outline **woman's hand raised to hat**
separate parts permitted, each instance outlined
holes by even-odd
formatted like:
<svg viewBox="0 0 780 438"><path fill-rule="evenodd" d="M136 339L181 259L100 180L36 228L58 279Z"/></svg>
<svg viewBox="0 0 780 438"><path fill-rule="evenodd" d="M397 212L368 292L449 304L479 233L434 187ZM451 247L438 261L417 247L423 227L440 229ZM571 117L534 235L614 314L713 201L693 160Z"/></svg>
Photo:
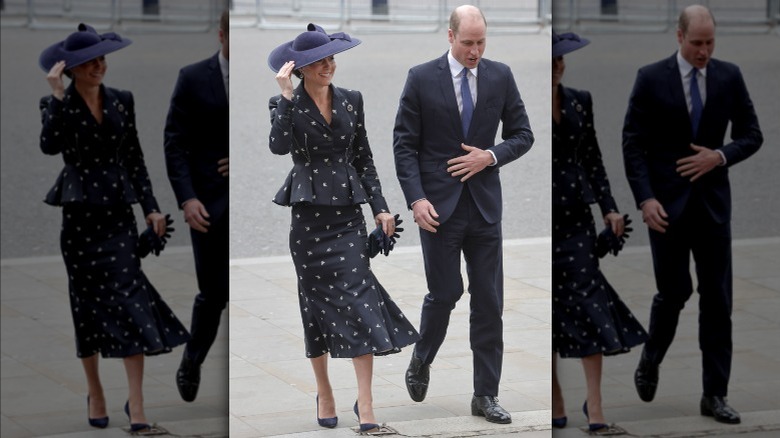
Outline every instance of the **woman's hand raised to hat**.
<svg viewBox="0 0 780 438"><path fill-rule="evenodd" d="M291 76L294 70L294 61L288 61L280 68L276 76L276 80L280 87L282 92L282 96L289 100L292 100L293 86Z"/></svg>
<svg viewBox="0 0 780 438"><path fill-rule="evenodd" d="M52 93L55 98L59 100L62 100L64 96L64 83L62 78L65 68L65 61L59 61L53 65L47 75L47 80L52 89Z"/></svg>

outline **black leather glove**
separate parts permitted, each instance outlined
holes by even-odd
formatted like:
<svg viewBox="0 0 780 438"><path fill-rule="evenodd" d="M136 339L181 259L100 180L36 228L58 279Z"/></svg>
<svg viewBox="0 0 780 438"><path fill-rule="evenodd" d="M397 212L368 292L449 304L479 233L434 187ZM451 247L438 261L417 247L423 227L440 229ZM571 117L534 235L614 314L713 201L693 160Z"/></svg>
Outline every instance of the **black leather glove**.
<svg viewBox="0 0 780 438"><path fill-rule="evenodd" d="M610 226L606 226L604 230L601 231L597 238L595 252L598 257L602 258L611 252L613 256L617 256L624 246L626 239L630 237L629 233L633 231L633 228L628 226L633 222L631 220L626 213L624 216L624 225L625 223L624 233L619 237L614 234Z"/></svg>
<svg viewBox="0 0 780 438"><path fill-rule="evenodd" d="M381 252L382 252L385 245L385 241L386 237L380 225L368 235L369 253L369 257L372 258Z"/></svg>
<svg viewBox="0 0 780 438"><path fill-rule="evenodd" d="M149 253L153 253L155 256L159 256L160 253L164 248L167 243L167 239L171 237L171 232L176 230L170 226L174 220L170 218L170 214L165 215L166 223L166 227L164 236L159 236L155 233L152 225L150 225L140 234L135 252L138 257L142 258L146 257Z"/></svg>
<svg viewBox="0 0 780 438"><path fill-rule="evenodd" d="M369 256L372 258L381 252L386 256L388 256L400 236L400 232L404 231L404 228L397 227L404 221L400 219L400 214L396 214L394 218L396 227L394 233L389 236L384 233L381 225L379 225L369 234Z"/></svg>
<svg viewBox="0 0 780 438"><path fill-rule="evenodd" d="M394 215L395 227L394 233L390 236L385 236L384 256L388 256L390 252L394 247L396 243L398 238L400 238L400 234L405 229L398 226L404 222L400 218L400 214Z"/></svg>

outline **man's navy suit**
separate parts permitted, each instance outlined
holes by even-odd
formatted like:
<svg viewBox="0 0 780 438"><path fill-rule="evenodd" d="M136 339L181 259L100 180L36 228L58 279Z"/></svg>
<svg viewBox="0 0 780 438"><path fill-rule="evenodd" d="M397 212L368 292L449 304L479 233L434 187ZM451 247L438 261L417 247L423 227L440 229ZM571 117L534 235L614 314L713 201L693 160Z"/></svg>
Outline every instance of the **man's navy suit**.
<svg viewBox="0 0 780 438"><path fill-rule="evenodd" d="M168 175L180 208L186 200L196 198L202 202L209 214L207 220L211 223L206 234L190 228L199 292L194 302L191 326L192 339L187 345L185 356L198 364L202 363L216 336L222 311L225 307L228 299L228 250L229 246L228 223L228 178L218 173L218 161L229 156L229 111L227 94L217 54L209 58L181 69L171 101L165 129L165 153Z"/></svg>
<svg viewBox="0 0 780 438"><path fill-rule="evenodd" d="M741 73L736 65L711 58L706 68L706 98L696 138L693 133L677 57L673 56L639 69L630 99L623 132L623 148L625 169L637 206L652 198L658 200L668 214L666 233L649 230L658 293L653 298L649 328L650 336L642 356L654 366L660 364L674 337L680 312L694 290L689 268L691 253L695 260L700 298L699 339L703 357L703 393L708 396L726 396L730 372L732 351L731 324L732 294L731 231L731 199L728 169L758 151L763 140L756 115ZM693 182L677 173L677 161L694 154L691 144L721 151L727 164L716 167ZM731 142L723 144L729 123Z"/></svg>
<svg viewBox="0 0 780 438"><path fill-rule="evenodd" d="M509 66L483 58L478 64L477 97L468 135L464 136L448 58L446 54L439 58L410 69L400 101L394 131L394 150L397 175L408 205L425 197L439 213L437 233L420 230L429 293L423 303L420 331L422 338L415 346L415 355L428 365L432 362L445 337L451 311L463 292L460 264L461 251L466 260L471 298L470 337L474 360L474 395L496 396L501 373L503 349L502 325L503 283L501 232L502 198L499 171L502 166L520 157L530 149L534 140L524 105ZM460 143L493 151L497 163L474 175L464 183L447 172L447 160L466 154ZM502 143L494 144L500 122L502 126Z"/></svg>

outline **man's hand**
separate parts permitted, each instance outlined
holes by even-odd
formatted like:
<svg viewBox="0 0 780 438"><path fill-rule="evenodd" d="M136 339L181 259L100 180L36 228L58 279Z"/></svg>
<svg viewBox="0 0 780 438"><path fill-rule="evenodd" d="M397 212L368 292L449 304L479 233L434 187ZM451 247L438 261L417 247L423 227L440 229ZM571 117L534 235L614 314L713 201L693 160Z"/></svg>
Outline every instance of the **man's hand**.
<svg viewBox="0 0 780 438"><path fill-rule="evenodd" d="M451 159L446 163L450 166L446 170L454 177L464 175L459 181L464 182L474 175L493 163L493 156L491 153L476 147L461 144L462 149L468 152L468 154Z"/></svg>
<svg viewBox="0 0 780 438"><path fill-rule="evenodd" d="M647 225L650 228L660 233L665 233L666 227L670 224L665 220L668 216L663 207L656 199L652 198L644 202L641 207L643 216L643 220Z"/></svg>
<svg viewBox="0 0 780 438"><path fill-rule="evenodd" d="M437 232L435 227L441 225L435 219L439 217L432 204L425 198L414 203L412 207L414 220L420 228L433 233Z"/></svg>
<svg viewBox="0 0 780 438"><path fill-rule="evenodd" d="M717 152L708 148L691 144L690 146L697 154L680 159L676 162L677 166L677 172L682 176L688 178L693 182L722 163L722 156Z"/></svg>
<svg viewBox="0 0 780 438"><path fill-rule="evenodd" d="M220 159L218 162L218 172L224 177L228 177L229 175L229 157L225 157L227 158Z"/></svg>
<svg viewBox="0 0 780 438"><path fill-rule="evenodd" d="M186 201L183 206L184 216L184 221L194 230L204 233L208 232L207 228L210 224L207 219L209 215L204 205L197 199L193 197L193 199Z"/></svg>

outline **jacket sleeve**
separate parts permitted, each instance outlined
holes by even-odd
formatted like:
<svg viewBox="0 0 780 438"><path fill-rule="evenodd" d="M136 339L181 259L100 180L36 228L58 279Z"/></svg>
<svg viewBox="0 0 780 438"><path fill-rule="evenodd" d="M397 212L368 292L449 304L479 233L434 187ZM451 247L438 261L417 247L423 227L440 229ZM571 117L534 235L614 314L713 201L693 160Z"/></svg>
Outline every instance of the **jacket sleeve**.
<svg viewBox="0 0 780 438"><path fill-rule="evenodd" d="M393 132L393 145L396 173L408 206L411 210L411 203L426 197L422 186L418 154L421 147L421 138L422 132L420 99L415 69L410 69L400 99Z"/></svg>
<svg viewBox="0 0 780 438"><path fill-rule="evenodd" d="M644 69L639 69L629 100L628 107L624 122L622 147L625 172L638 209L644 201L655 197L651 185L649 169L647 158L647 147L648 129L654 129L648 125L648 120L652 120L650 104L652 93Z"/></svg>
<svg viewBox="0 0 780 438"><path fill-rule="evenodd" d="M42 122L42 128L40 136L40 147L43 153L49 155L54 155L58 154L64 150L65 142L65 136L64 123L62 115L64 107L64 103L51 95L41 98L39 105Z"/></svg>
<svg viewBox="0 0 780 438"><path fill-rule="evenodd" d="M759 149L763 142L763 138L753 104L751 100L741 72L736 67L736 80L734 85L731 89L734 94L734 99L735 105L732 109L731 143L724 145L721 150L726 158L726 164L729 166L739 163L752 155Z"/></svg>
<svg viewBox="0 0 780 438"><path fill-rule="evenodd" d="M383 195L380 182L369 144L365 124L365 116L362 96L359 92L355 92L357 95L357 119L355 135L352 147L355 156L353 164L358 173L359 178L362 185L369 197L369 204L372 210L373 215L389 211L386 201Z"/></svg>
<svg viewBox="0 0 780 438"><path fill-rule="evenodd" d="M137 131L134 109L134 100L131 92L123 92L122 96L125 101L127 124L122 146L125 152L125 158L124 165L129 175L134 191L138 197L145 216L153 212L161 211L153 194L151 181L146 167L142 150L140 144Z"/></svg>
<svg viewBox="0 0 780 438"><path fill-rule="evenodd" d="M594 124L594 118L592 106L592 98L589 92L581 91L579 97L586 111L585 122L585 135L580 149L583 154L581 162L590 186L595 198L599 205L603 216L609 213L618 211L616 203L611 193L610 186L602 158L596 135Z"/></svg>
<svg viewBox="0 0 780 438"><path fill-rule="evenodd" d="M285 98L281 95L277 95L269 100L269 105L271 128L269 135L269 147L272 153L279 155L284 155L290 153L293 149L293 114L294 106L293 102Z"/></svg>
<svg viewBox="0 0 780 438"><path fill-rule="evenodd" d="M194 189L189 159L189 145L192 140L189 133L188 125L192 119L189 114L189 108L193 108L195 104L189 98L191 94L186 75L182 69L179 74L172 96L164 130L164 146L167 174L176 197L179 209L185 201L197 197Z"/></svg>
<svg viewBox="0 0 780 438"><path fill-rule="evenodd" d="M502 166L519 158L529 151L535 140L530 125L528 116L522 99L510 68L502 65L506 70L504 74L506 78L504 92L506 96L505 103L501 113L502 131L501 137L504 141L489 148L496 156L497 166Z"/></svg>

